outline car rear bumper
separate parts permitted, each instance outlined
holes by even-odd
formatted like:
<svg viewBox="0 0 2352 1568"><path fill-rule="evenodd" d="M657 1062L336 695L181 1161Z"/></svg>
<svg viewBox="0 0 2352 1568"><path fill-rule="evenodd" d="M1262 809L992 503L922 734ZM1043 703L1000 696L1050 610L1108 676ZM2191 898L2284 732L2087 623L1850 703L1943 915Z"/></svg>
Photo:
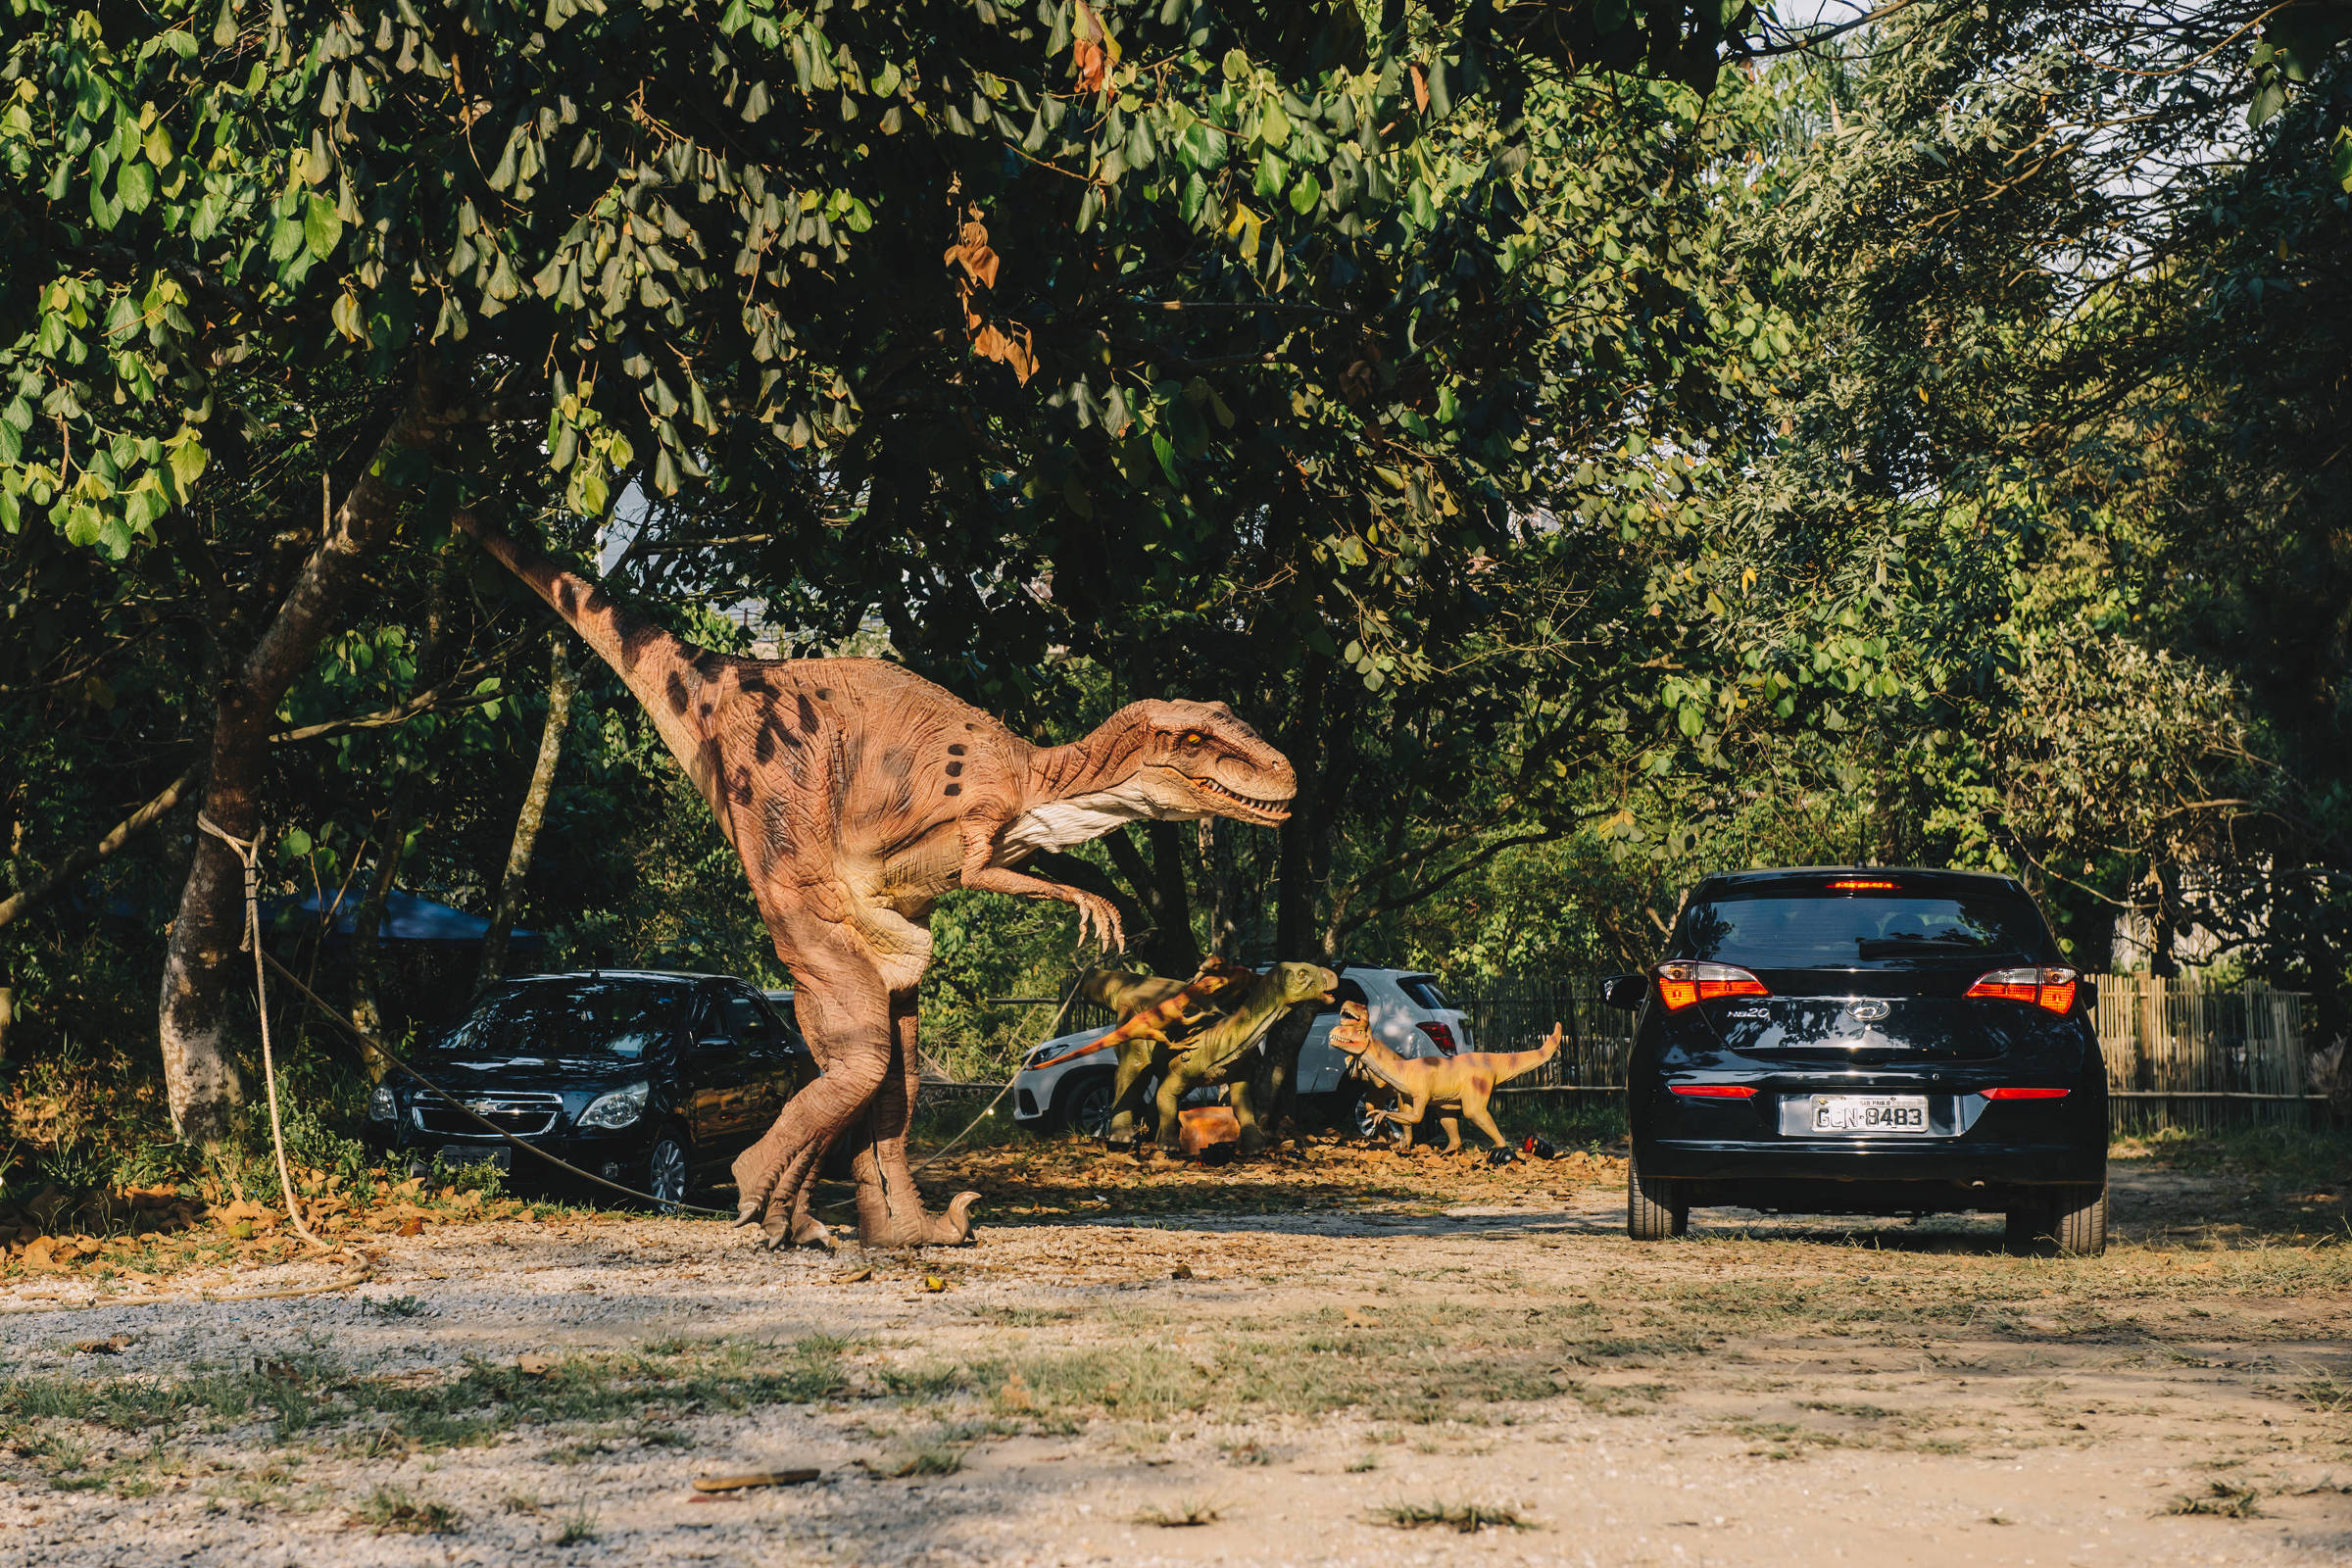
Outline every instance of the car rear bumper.
<svg viewBox="0 0 2352 1568"><path fill-rule="evenodd" d="M2009 1187L2096 1183L2104 1178L2106 1150L2103 1138L2096 1143L1901 1139L1777 1140L1761 1141L1665 1138L1636 1143L1642 1173L1668 1179L1716 1183L1789 1181L1866 1184L1927 1183ZM1737 1191L1714 1200L1739 1203Z"/></svg>

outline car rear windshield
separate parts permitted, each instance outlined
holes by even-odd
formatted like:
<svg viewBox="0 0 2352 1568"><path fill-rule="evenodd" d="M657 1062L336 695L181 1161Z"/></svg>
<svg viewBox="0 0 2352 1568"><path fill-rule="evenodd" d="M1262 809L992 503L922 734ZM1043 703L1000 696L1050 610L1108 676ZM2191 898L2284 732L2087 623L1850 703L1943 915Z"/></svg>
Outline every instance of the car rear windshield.
<svg viewBox="0 0 2352 1568"><path fill-rule="evenodd" d="M2045 930L2033 904L2011 891L1988 889L1805 894L1781 888L1749 895L1730 891L1686 908L1674 954L1679 957L1716 960L1752 968L1850 967L1983 960L1998 956L2036 959L2045 948Z"/></svg>
<svg viewBox="0 0 2352 1568"><path fill-rule="evenodd" d="M1453 1004L1433 975L1401 977L1397 982L1399 989L1418 1006L1432 1010L1451 1009Z"/></svg>
<svg viewBox="0 0 2352 1568"><path fill-rule="evenodd" d="M690 993L687 986L619 981L588 981L571 984L523 984L493 992L444 1045L444 1051L463 1054L535 1057L638 1059L675 1038Z"/></svg>

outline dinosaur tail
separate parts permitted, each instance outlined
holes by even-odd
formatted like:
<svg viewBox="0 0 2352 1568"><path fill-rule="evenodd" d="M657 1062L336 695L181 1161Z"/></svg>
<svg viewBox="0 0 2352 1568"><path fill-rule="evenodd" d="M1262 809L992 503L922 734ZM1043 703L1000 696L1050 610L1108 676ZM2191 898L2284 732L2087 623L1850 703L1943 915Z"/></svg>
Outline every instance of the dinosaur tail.
<svg viewBox="0 0 2352 1568"><path fill-rule="evenodd" d="M1508 1054L1491 1054L1496 1084L1506 1082L1553 1059L1562 1048L1563 1032L1556 1026L1538 1049Z"/></svg>
<svg viewBox="0 0 2352 1568"><path fill-rule="evenodd" d="M698 722L706 681L697 664L704 651L629 613L596 584L561 566L538 552L462 511L453 519L536 593L618 674L650 714L664 742L708 797L716 779L704 727Z"/></svg>

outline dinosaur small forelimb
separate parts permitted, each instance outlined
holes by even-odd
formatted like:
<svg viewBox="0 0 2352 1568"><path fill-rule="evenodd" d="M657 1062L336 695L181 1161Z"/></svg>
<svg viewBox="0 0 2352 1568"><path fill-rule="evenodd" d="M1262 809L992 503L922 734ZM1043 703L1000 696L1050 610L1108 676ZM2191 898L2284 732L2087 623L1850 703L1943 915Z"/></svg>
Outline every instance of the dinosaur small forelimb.
<svg viewBox="0 0 2352 1568"><path fill-rule="evenodd" d="M1091 935L1099 935L1106 951L1122 951L1124 946L1123 925L1115 906L1096 894L986 862L987 849L984 843L977 858L968 853L959 878L962 888L1048 899L1072 905L1078 910L1080 943L1085 943Z"/></svg>

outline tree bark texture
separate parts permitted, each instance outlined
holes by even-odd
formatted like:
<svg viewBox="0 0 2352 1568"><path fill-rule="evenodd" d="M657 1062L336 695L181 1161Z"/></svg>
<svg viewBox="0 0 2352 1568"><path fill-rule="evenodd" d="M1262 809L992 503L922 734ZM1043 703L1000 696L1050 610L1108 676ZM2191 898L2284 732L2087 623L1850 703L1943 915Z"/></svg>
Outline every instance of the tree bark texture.
<svg viewBox="0 0 2352 1568"><path fill-rule="evenodd" d="M503 973L510 935L520 909L525 881L550 798L578 677L568 660L564 635L559 631L551 641L551 668L546 716L534 769L517 817L498 901L485 936L476 990L495 984Z"/></svg>
<svg viewBox="0 0 2352 1568"><path fill-rule="evenodd" d="M218 687L201 811L227 833L252 841L262 823L262 792L276 708L315 657L362 579L367 561L395 531L405 488L392 472L408 453L432 446L450 421L427 410L419 388L375 445L364 469L347 488L284 598L242 662L224 667ZM171 928L159 1004L159 1035L170 1106L175 1129L184 1141L212 1145L224 1138L240 1088L226 1039L244 918L242 862L227 844L199 828L177 915Z"/></svg>

